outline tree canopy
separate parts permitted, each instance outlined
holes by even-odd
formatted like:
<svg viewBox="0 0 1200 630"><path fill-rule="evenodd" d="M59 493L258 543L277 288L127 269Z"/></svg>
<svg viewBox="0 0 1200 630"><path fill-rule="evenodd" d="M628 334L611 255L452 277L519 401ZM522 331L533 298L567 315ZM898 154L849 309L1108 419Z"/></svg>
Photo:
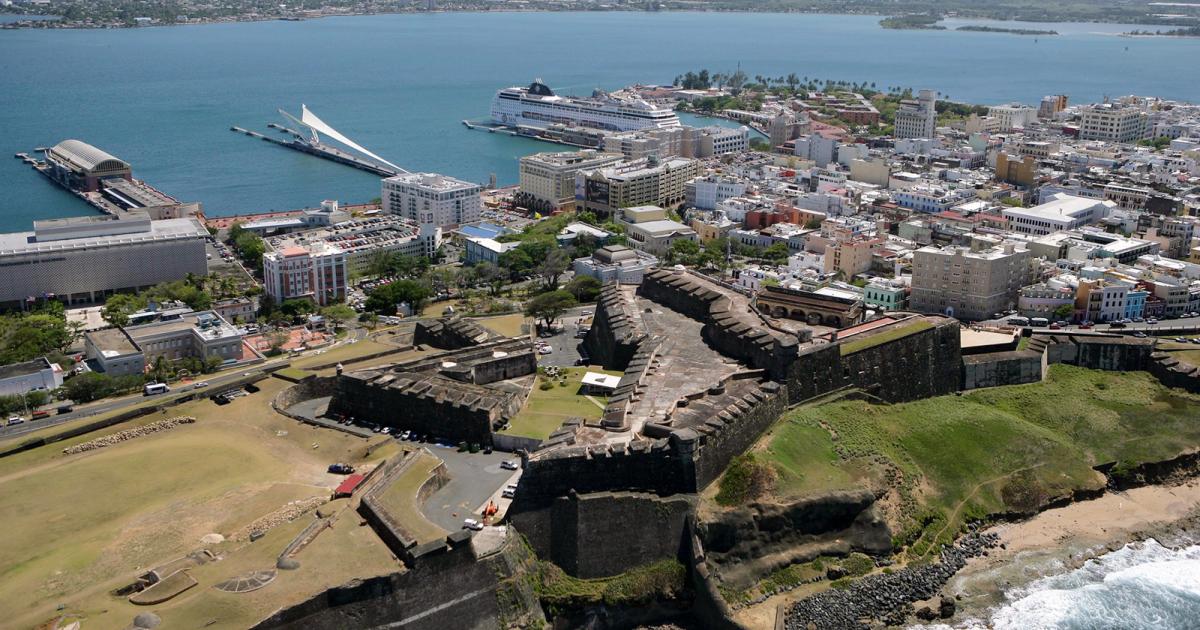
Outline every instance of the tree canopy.
<svg viewBox="0 0 1200 630"><path fill-rule="evenodd" d="M577 305L576 298L567 290L556 290L540 294L530 300L526 305L524 311L525 315L542 321L549 328L559 317L569 309Z"/></svg>

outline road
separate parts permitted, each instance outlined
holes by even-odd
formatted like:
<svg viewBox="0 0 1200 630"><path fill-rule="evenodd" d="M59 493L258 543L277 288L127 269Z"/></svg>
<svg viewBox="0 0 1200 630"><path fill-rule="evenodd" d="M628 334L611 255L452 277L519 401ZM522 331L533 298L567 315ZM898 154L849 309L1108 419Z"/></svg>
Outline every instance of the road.
<svg viewBox="0 0 1200 630"><path fill-rule="evenodd" d="M146 401L147 397L137 394L115 399L108 399L89 404L77 406L74 411L66 414L53 415L43 420L29 421L21 425L0 428L0 441L14 439L45 428L59 425L70 421L131 407ZM243 378L248 373L258 373L281 364L288 365L288 360L278 360L270 362L236 369L224 374L213 375L202 380L210 385L204 389L206 395L220 393L222 387ZM158 396L157 400L166 401L192 391L189 383L173 387L171 393Z"/></svg>
<svg viewBox="0 0 1200 630"><path fill-rule="evenodd" d="M427 447L430 452L444 461L450 476L450 481L430 497L421 508L424 515L433 523L449 531L461 529L464 518L479 518L478 510L514 476L514 471L501 468L501 461L519 459L510 453L494 452L489 454L479 453L458 452L456 447L436 444L403 443Z"/></svg>
<svg viewBox="0 0 1200 630"><path fill-rule="evenodd" d="M1152 336L1170 336L1200 332L1200 317L1161 320L1156 324L1148 324L1144 322L1136 322L1128 324L1121 328L1112 328L1110 324L1097 324L1089 329L1082 329L1077 325L1070 325L1057 329L1053 329L1046 327L1033 328L1034 332L1042 333L1065 332L1110 332L1116 334L1133 334L1140 331ZM996 320L990 320L977 323L981 325L1006 326L1007 317Z"/></svg>

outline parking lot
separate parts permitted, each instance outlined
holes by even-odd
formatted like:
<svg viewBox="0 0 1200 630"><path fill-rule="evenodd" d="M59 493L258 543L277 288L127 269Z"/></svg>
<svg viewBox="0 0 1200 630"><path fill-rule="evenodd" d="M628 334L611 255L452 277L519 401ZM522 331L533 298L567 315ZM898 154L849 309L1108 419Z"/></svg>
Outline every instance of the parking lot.
<svg viewBox="0 0 1200 630"><path fill-rule="evenodd" d="M568 367L578 365L580 358L580 349L583 339L579 332L582 326L585 330L589 326L594 307L589 306L572 309L560 318L559 322L562 326L562 331L550 336L538 336L536 341L549 347L551 351L543 355L539 350L539 365L547 366Z"/></svg>

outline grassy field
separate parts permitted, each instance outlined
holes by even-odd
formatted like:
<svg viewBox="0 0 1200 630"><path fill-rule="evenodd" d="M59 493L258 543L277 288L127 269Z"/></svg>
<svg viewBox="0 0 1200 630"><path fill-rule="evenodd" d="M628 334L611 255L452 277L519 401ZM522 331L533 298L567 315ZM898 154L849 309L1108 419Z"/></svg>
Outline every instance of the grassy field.
<svg viewBox="0 0 1200 630"><path fill-rule="evenodd" d="M419 450L413 457L417 458L408 469L378 496L380 502L420 544L445 537L449 533L427 520L420 511L417 500L417 494L420 488L430 477L433 471L442 462L438 458Z"/></svg>
<svg viewBox="0 0 1200 630"><path fill-rule="evenodd" d="M306 356L292 361L292 367L305 369L313 366L336 362L349 362L361 357L390 350L400 351L394 346L381 343L368 339L364 339L354 343L342 345L323 353Z"/></svg>
<svg viewBox="0 0 1200 630"><path fill-rule="evenodd" d="M899 324L888 330L876 333L862 333L858 339L853 338L840 346L840 355L845 356L899 339L933 327L930 322L921 319L915 321Z"/></svg>
<svg viewBox="0 0 1200 630"><path fill-rule="evenodd" d="M882 505L899 542L916 543L912 548L921 556L932 541L944 541L957 532L965 519L1006 511L1023 511L1079 488L1097 487L1102 481L1091 467L1100 463L1156 461L1171 458L1200 444L1200 397L1164 388L1146 372L1101 372L1055 364L1043 383L973 391L962 396L944 396L906 404L882 405L850 400L800 408L786 415L758 444L753 457L775 468L773 493L784 499L855 487L872 487L886 492Z"/></svg>
<svg viewBox="0 0 1200 630"><path fill-rule="evenodd" d="M528 334L528 331L522 331L522 325L527 324L531 321L522 314L517 313L506 315L474 318L475 322L487 328L507 337L515 337L524 334Z"/></svg>
<svg viewBox="0 0 1200 630"><path fill-rule="evenodd" d="M607 371L594 366L588 367L562 368L565 375L565 387L540 374L525 406L502 433L544 440L568 418L579 417L588 420L597 420L601 417L606 400L604 396L584 396L579 393L583 376L587 371L591 371L620 376L619 372ZM540 387L546 382L552 382L553 386L547 390Z"/></svg>
<svg viewBox="0 0 1200 630"><path fill-rule="evenodd" d="M1195 366L1200 366L1200 345L1178 343L1165 341L1158 344L1158 349L1169 352L1172 357Z"/></svg>
<svg viewBox="0 0 1200 630"><path fill-rule="evenodd" d="M200 548L200 538L212 532L227 536L294 499L327 495L340 479L324 470L331 461L364 462L368 441L342 433L303 425L272 412L268 401L290 383L271 378L260 384L263 390L220 407L205 398L104 430L0 459L0 517L5 533L0 542L0 601L13 627L30 627L53 616L58 604L87 615L86 628L123 628L138 611L130 604L107 593L145 570ZM179 414L196 416L198 422L82 454L65 456L62 448ZM195 610L214 612L212 581L201 580L201 586L155 609L172 627L185 627L167 613L172 607L196 600ZM316 578L311 574L296 581L298 591L266 588L257 597L263 603L245 610L252 616L266 613L304 590L299 585ZM223 574L216 581L230 577L244 549L276 555L283 545L268 548L259 542L241 548L227 547L226 560L201 568ZM347 559L348 563L374 567L371 559ZM251 626L254 618L245 618L231 627ZM270 568L272 561L252 569Z"/></svg>

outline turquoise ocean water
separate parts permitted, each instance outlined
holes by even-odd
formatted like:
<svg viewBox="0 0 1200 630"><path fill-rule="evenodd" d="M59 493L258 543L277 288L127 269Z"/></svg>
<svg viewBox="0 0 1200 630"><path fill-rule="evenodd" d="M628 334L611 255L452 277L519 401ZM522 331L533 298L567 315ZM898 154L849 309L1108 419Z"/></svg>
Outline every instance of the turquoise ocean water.
<svg viewBox="0 0 1200 630"><path fill-rule="evenodd" d="M230 132L230 124L263 130L280 107L296 112L303 102L343 133L392 161L412 170L436 171L483 183L494 172L500 184L515 183L518 156L555 147L537 141L465 130L460 120L485 118L495 89L539 77L565 93L586 93L597 87L611 89L634 82L664 83L689 70L732 71L738 64L750 74L809 76L933 88L957 100L991 103L1019 100L1034 103L1047 93L1068 93L1075 102L1131 92L1200 101L1200 39L1130 39L1112 35L1131 28L1120 25L1053 25L1064 35L1041 38L947 31L887 31L870 16L610 12L602 13L463 13L392 15L118 30L0 30L0 231L29 229L34 219L89 214L89 208L35 174L11 155L68 138L84 139L134 164L135 175L180 199L201 201L211 216L312 206L327 198L361 202L379 195L377 177Z"/></svg>

